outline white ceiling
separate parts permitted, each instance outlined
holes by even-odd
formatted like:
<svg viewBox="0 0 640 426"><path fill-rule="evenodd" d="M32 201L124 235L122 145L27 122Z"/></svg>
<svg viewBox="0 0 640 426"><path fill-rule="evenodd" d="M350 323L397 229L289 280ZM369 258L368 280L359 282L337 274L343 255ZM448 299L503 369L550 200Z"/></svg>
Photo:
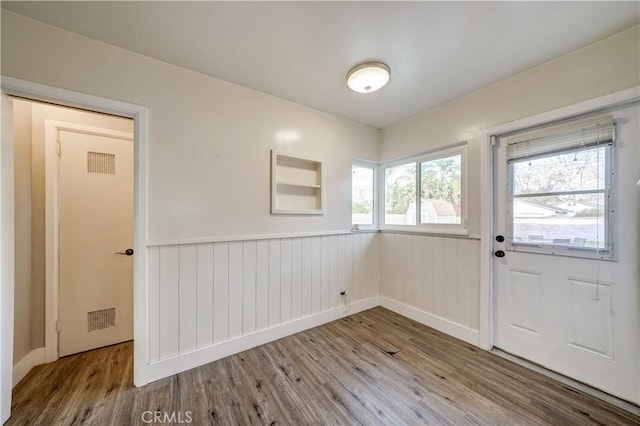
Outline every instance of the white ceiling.
<svg viewBox="0 0 640 426"><path fill-rule="evenodd" d="M270 2L3 2L3 8L104 42L350 119L380 128L565 54L634 25L640 21L640 2ZM352 93L346 86L345 76L350 67L366 60L382 60L392 68L392 78L387 86L373 94Z"/></svg>

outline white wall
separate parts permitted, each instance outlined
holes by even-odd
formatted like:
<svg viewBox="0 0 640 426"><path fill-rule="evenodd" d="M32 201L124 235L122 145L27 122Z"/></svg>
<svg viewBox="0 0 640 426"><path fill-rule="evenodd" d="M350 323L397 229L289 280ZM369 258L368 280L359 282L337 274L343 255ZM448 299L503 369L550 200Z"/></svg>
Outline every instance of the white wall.
<svg viewBox="0 0 640 426"><path fill-rule="evenodd" d="M33 349L32 342L32 307L31 252L31 164L32 152L31 131L32 126L31 115L31 104L25 101L15 100L13 104L14 108L13 128L14 132L14 207L15 211L14 224L15 258L14 329L13 366L19 362Z"/></svg>
<svg viewBox="0 0 640 426"><path fill-rule="evenodd" d="M478 234L480 229L480 154L479 139L481 130L625 89L638 86L640 82L640 27L636 26L562 57L442 105L411 118L383 129L380 160L385 161L418 152L433 149L465 140L469 141L468 163L469 167L469 228L471 233Z"/></svg>
<svg viewBox="0 0 640 426"><path fill-rule="evenodd" d="M479 345L479 303L480 243L478 239L444 237L425 235L394 233L385 231L381 236L382 257L381 300L382 305L428 325L446 332L475 345Z"/></svg>
<svg viewBox="0 0 640 426"><path fill-rule="evenodd" d="M480 213L484 203L492 201L482 199L481 176L485 171L481 166L481 131L487 128L640 85L640 27L636 26L570 54L425 112L417 116L383 129L380 154L383 161L448 145L463 140L469 140L468 163L468 192L469 232L476 237L480 232ZM381 288L382 297L401 302L415 309L407 311L468 341L472 341L477 337L467 329L478 331L480 273L478 269L479 241L470 240L466 242L447 238L389 236L382 238L381 255L384 260ZM409 239L425 243L440 257L440 261L422 263L419 269L398 261L390 261L397 251L398 238L405 247ZM442 261L455 274L473 271L470 276L465 275L463 295L459 294L460 283L458 279L442 279ZM413 292L428 291L429 287L436 290L431 299L421 302L407 296ZM406 273L420 275L414 277Z"/></svg>
<svg viewBox="0 0 640 426"><path fill-rule="evenodd" d="M85 38L2 10L2 74L9 76L149 107L149 240L153 243L182 241L218 236L273 234L288 232L330 231L350 228L350 164L353 157L377 161L380 134L378 130L323 113L262 93ZM269 174L269 149L274 147L323 161L326 188L325 215L318 217L286 217L270 215Z"/></svg>
<svg viewBox="0 0 640 426"><path fill-rule="evenodd" d="M375 234L334 234L351 228L351 163L353 158L377 161L380 131L268 95L85 38L2 10L2 75L146 106L149 118L148 170L149 280L150 366L144 380L152 380L217 359L230 347L238 348L260 343L377 304L379 277ZM270 148L323 161L325 212L323 216L270 216ZM256 285L255 294L245 287L245 279L268 258L259 250L267 241L269 265L267 299L263 299L264 286ZM308 277L309 267L323 276L333 277L333 281L311 282L311 299L289 304L298 299L298 283L291 278L300 271ZM344 310L336 298L339 282L353 289L351 310ZM323 256L310 258L304 247L310 243L313 250L322 247ZM194 271L194 256L213 251L209 264L200 258ZM254 299L262 305L253 312L244 305ZM274 238L274 234L295 234L301 238ZM366 252L368 261L354 265L353 259L358 259ZM255 315L255 333L248 322ZM213 280L201 278L213 270ZM261 316L268 305L268 322ZM252 247L256 247L254 267Z"/></svg>
<svg viewBox="0 0 640 426"><path fill-rule="evenodd" d="M150 361L162 366L161 372L178 370L171 358L200 351L209 354L204 359L209 361L222 357L219 347L242 336L252 340L264 336L276 336L273 331L297 322L324 314L333 319L377 305L379 274L377 234L364 232L295 238L280 238L152 247L149 252L150 302ZM348 299L339 295L340 289L346 289L354 306L347 307ZM367 301L364 305L357 302Z"/></svg>

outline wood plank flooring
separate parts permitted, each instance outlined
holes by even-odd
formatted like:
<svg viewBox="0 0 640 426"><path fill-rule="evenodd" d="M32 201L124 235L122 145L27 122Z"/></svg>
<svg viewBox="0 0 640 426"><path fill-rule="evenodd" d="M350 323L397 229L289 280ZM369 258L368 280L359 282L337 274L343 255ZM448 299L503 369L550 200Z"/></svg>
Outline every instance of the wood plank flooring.
<svg viewBox="0 0 640 426"><path fill-rule="evenodd" d="M220 424L296 424L359 424L368 425L391 424L482 425L593 424L603 425L640 424L640 418L544 376L379 307L235 355L139 388L132 387L132 343L127 343L64 358L54 363L38 366L14 389L12 415L7 425L39 424L46 425L60 424L137 425L153 419L153 412L168 413L164 424L183 424L190 419L194 425Z"/></svg>

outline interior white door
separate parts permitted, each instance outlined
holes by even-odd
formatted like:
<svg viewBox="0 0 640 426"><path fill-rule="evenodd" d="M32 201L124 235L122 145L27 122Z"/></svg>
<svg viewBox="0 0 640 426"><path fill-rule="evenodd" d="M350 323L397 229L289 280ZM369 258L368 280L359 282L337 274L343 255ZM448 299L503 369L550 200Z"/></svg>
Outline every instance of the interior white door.
<svg viewBox="0 0 640 426"><path fill-rule="evenodd" d="M609 111L615 122L615 141L610 150L611 158L593 156L607 151L599 145L592 150L559 152L558 161L566 161L557 170L535 157L511 164L507 162L507 138L499 138L494 153L495 176L494 203L496 236L505 236L504 242L494 241L494 253L505 257L494 257L494 345L499 348L634 403L640 403L640 332L640 246L640 188L635 184L640 176L639 127L640 108L635 105ZM580 181L582 193L572 196L551 190L544 196L516 198L513 187L521 184L516 167L522 167L522 175L529 178L534 175L523 168L547 165L538 169L538 182L549 182L551 188L560 187L555 176L564 169L569 176L579 162L597 164L596 177L590 181L582 175L568 178L567 188ZM594 237L587 232L596 233L601 240L605 231L615 257L605 260L581 257L588 254ZM606 184L606 175L612 178L611 194L598 192L598 187ZM593 213L599 209L611 209L611 222L608 226L603 215ZM527 218L526 223L514 225L514 217Z"/></svg>
<svg viewBox="0 0 640 426"><path fill-rule="evenodd" d="M133 232L133 139L97 134L60 130L59 135L59 169L58 192L59 232L59 355L64 356L129 340L133 337L133 260L131 255L127 255L127 250L132 248Z"/></svg>

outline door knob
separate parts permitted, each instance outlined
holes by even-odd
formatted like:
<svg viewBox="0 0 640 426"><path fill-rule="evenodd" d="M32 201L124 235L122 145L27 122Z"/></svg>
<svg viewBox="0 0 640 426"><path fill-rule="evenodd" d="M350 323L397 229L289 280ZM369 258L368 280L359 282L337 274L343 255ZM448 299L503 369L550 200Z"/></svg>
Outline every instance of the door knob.
<svg viewBox="0 0 640 426"><path fill-rule="evenodd" d="M116 252L115 254L130 256L132 256L134 254L134 250L129 248L130 249L126 249L125 252Z"/></svg>
<svg viewBox="0 0 640 426"><path fill-rule="evenodd" d="M496 239L497 242L504 242L505 239L503 235L497 235L495 239Z"/></svg>
<svg viewBox="0 0 640 426"><path fill-rule="evenodd" d="M497 257L500 258L505 257L505 252L502 250L498 250L493 254Z"/></svg>

